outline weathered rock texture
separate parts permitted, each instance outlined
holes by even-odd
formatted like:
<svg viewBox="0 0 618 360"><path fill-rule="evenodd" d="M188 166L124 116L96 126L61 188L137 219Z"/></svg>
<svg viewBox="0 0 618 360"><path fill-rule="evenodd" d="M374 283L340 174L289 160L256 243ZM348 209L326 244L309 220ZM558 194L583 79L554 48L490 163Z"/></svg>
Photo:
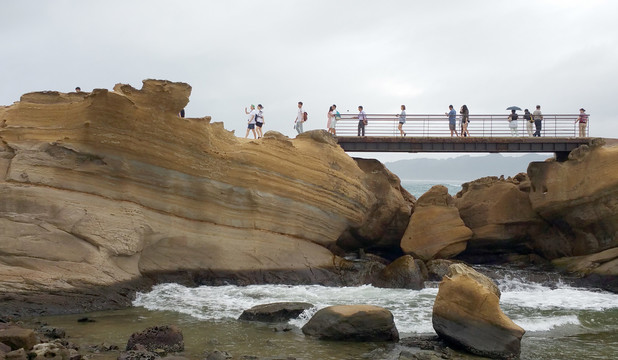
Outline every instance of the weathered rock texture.
<svg viewBox="0 0 618 360"><path fill-rule="evenodd" d="M436 185L420 197L417 202L409 223L401 242L401 247L404 252L426 261L437 258L450 258L465 250L467 241L471 238L472 232L464 223L460 217L458 210L453 203L453 199L448 193L448 189L441 185Z"/></svg>
<svg viewBox="0 0 618 360"><path fill-rule="evenodd" d="M402 194L395 176L382 180L374 171L366 172L324 131L308 132L292 140L272 130L257 142L237 138L220 123L211 123L209 118L179 118L176 113L187 104L191 88L188 84L146 79L141 90L119 84L111 91L100 89L87 93L44 92L27 94L12 106L0 109L0 292L20 305L38 301L34 294L57 298L73 293L89 294L76 307L81 308L110 299L124 306L136 283L144 279L201 283L334 283L335 261L329 249L345 233L359 234L357 243L369 247L392 243L404 231L413 200ZM117 286L113 291L98 291L103 286Z"/></svg>
<svg viewBox="0 0 618 360"><path fill-rule="evenodd" d="M571 153L567 162L534 162L529 165L528 172L531 182L530 198L532 209L561 232L564 236L561 242L547 243L538 243L537 247L553 258L561 256L578 256L594 253L618 246L618 147L582 146Z"/></svg>
<svg viewBox="0 0 618 360"><path fill-rule="evenodd" d="M179 352L184 351L184 338L181 330L177 327L173 325L169 326L165 325L166 326L157 326L148 328L142 331L132 334L127 343L126 351L143 349L150 351L162 350L166 352Z"/></svg>
<svg viewBox="0 0 618 360"><path fill-rule="evenodd" d="M393 316L391 312L386 309L376 306L370 305L341 305L327 307L320 310L303 326L302 330L304 334L327 340L356 341L397 341L399 337L398 331L394 323Z"/></svg>
<svg viewBox="0 0 618 360"><path fill-rule="evenodd" d="M531 239L539 236L547 231L548 227L546 223L532 208L529 197L530 182L526 174L520 174L512 178L485 177L462 185L462 190L454 197L454 203L467 227L471 229L473 234L466 250L466 255L498 256L502 253L528 253L532 251Z"/></svg>
<svg viewBox="0 0 618 360"><path fill-rule="evenodd" d="M394 261L383 269L376 277L372 284L377 287L388 288L401 288L418 290L423 288L425 278L423 275L420 264L425 265L421 262L417 262L411 255L404 255Z"/></svg>
<svg viewBox="0 0 618 360"><path fill-rule="evenodd" d="M432 320L434 329L438 335L446 341L475 354L493 358L514 358L519 356L521 339L525 331L506 316L501 310L499 306L500 293L497 287L490 279L467 266L462 264L454 264L449 267L449 273L442 281L434 304Z"/></svg>

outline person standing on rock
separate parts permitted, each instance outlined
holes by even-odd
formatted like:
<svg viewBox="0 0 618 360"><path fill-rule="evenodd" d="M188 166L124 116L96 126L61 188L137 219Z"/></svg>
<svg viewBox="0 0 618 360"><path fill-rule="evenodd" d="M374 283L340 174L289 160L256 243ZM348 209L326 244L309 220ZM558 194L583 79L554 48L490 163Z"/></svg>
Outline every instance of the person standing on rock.
<svg viewBox="0 0 618 360"><path fill-rule="evenodd" d="M541 107L540 105L536 105L536 109L532 114L536 130L533 136L539 137L541 136L541 132L543 116L541 112Z"/></svg>
<svg viewBox="0 0 618 360"><path fill-rule="evenodd" d="M251 129L252 132L255 140L257 137L255 128L257 111L255 109L255 105L251 104L251 110L249 111L245 106L245 113L249 115L248 121L248 125L245 138L247 138Z"/></svg>
<svg viewBox="0 0 618 360"><path fill-rule="evenodd" d="M575 122L579 122L579 137L586 137L586 132L589 115L585 113L585 109L583 108L579 108L580 114L578 118L577 118Z"/></svg>
<svg viewBox="0 0 618 360"><path fill-rule="evenodd" d="M255 117L256 121L256 125L257 135L258 139L262 137L263 136L262 127L265 123L263 113L262 114L263 107L260 103L257 106L257 112Z"/></svg>
<svg viewBox="0 0 618 360"><path fill-rule="evenodd" d="M361 136L361 132L363 137L364 135L365 137L365 128L367 124L368 123L366 114L363 109L363 105L358 107L359 112L358 119L359 120L358 127L357 136Z"/></svg>
<svg viewBox="0 0 618 360"><path fill-rule="evenodd" d="M299 134L303 133L303 123L305 120L304 112L303 107L303 102L298 101L298 111L297 116L295 121L295 125L294 127L298 133Z"/></svg>
<svg viewBox="0 0 618 360"><path fill-rule="evenodd" d="M329 111L327 115L328 117L328 125L327 123L328 128L328 132L336 136L336 130L337 118L335 113L336 109L336 105L334 103L329 109Z"/></svg>
<svg viewBox="0 0 618 360"><path fill-rule="evenodd" d="M449 122L449 124L450 134L452 138L453 134L456 136L460 136L457 134L456 127L456 120L457 114L455 110L454 109L453 105L449 105L449 112L448 112L444 114L448 116Z"/></svg>

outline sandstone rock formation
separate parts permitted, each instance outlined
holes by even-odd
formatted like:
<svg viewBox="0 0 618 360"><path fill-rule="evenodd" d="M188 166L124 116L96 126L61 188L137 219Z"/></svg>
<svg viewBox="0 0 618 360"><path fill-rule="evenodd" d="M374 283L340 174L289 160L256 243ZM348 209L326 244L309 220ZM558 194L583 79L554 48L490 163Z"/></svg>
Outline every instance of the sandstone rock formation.
<svg viewBox="0 0 618 360"><path fill-rule="evenodd" d="M448 193L448 189L441 185L436 185L420 197L417 202L406 231L401 241L401 247L404 252L426 261L437 258L450 258L465 250L467 241L471 238L472 232L463 222L456 207L454 206L452 197Z"/></svg>
<svg viewBox="0 0 618 360"><path fill-rule="evenodd" d="M418 290L423 288L423 284L425 279L421 270L419 263L410 255L405 255L397 259L387 266L378 274L372 284L377 287L390 288L401 288Z"/></svg>
<svg viewBox="0 0 618 360"><path fill-rule="evenodd" d="M595 254L575 257L566 257L553 260L552 262L557 268L582 276L588 277L590 282L599 287L613 292L618 293L618 246Z"/></svg>
<svg viewBox="0 0 618 360"><path fill-rule="evenodd" d="M567 162L532 162L528 168L531 184L530 201L534 211L560 231L564 238L537 242L536 246L549 258L587 255L618 246L618 146L583 146L571 153Z"/></svg>
<svg viewBox="0 0 618 360"><path fill-rule="evenodd" d="M432 320L434 329L439 336L445 340L474 354L494 358L513 358L519 356L521 339L525 331L506 316L501 310L499 306L500 293L497 287L490 279L467 266L462 264L454 264L449 267L449 273L442 281L434 304Z"/></svg>
<svg viewBox="0 0 618 360"><path fill-rule="evenodd" d="M532 251L531 239L540 235L549 228L545 222L532 208L529 197L530 183L526 174L520 174L512 178L505 179L496 177L487 177L463 184L462 189L455 197L454 202L464 223L471 229L473 234L465 253L479 256L496 257L503 253L527 253Z"/></svg>
<svg viewBox="0 0 618 360"><path fill-rule="evenodd" d="M0 251L0 291L21 308L29 303L58 301L66 294L86 294L74 307L106 307L105 298L123 306L136 286L148 286L147 280L199 283L336 283L334 257L329 250L345 232L358 234L363 247L390 245L406 225L405 215L411 212L411 200L402 195L395 176L381 181L379 173L363 171L324 131L308 132L292 140L272 130L257 142L239 138L208 118L179 118L176 113L187 104L191 88L188 84L146 79L141 90L118 84L113 91L98 89L90 93L45 92L26 94L14 105L0 109ZM95 290L103 286L116 286L112 291Z"/></svg>
<svg viewBox="0 0 618 360"><path fill-rule="evenodd" d="M338 306L331 306L320 310L303 326L302 330L304 334L327 340L356 341L396 341L400 338L393 319L392 313L386 309L377 306L369 305L340 305Z"/></svg>

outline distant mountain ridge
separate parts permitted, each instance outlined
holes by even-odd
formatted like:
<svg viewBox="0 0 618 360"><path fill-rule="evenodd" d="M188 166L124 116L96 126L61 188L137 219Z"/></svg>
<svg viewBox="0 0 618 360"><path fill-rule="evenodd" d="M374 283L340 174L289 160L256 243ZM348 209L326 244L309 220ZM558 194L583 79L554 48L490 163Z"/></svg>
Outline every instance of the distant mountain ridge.
<svg viewBox="0 0 618 360"><path fill-rule="evenodd" d="M552 156L549 154L527 154L519 157L505 156L498 154L489 154L485 156L475 157L468 155L453 158L443 159L430 159L426 158L401 160L385 163L385 166L403 180L450 180L469 181L488 176L513 176L521 172L526 172L529 163L535 161L544 161Z"/></svg>

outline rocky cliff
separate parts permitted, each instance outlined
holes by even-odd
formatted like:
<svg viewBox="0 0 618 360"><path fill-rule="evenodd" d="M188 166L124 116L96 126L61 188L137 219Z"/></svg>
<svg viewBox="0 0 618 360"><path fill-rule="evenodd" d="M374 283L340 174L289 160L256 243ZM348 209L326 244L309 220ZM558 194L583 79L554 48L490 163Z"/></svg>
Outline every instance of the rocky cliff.
<svg viewBox="0 0 618 360"><path fill-rule="evenodd" d="M176 113L188 103L191 88L188 84L146 79L141 90L118 84L113 91L98 89L88 93L41 92L26 94L13 105L0 110L0 291L11 299L28 300L27 294L87 294L84 303L97 302L102 293L91 289L126 284L122 294L130 293L133 283L172 280L197 283L336 283L336 259L330 250L343 235L349 242L366 246L392 244L405 230L415 198L401 190L395 176L383 179L373 171L366 172L342 150L328 133L320 131L309 132L292 139L273 131L256 141L237 138L220 123L211 123L211 118L179 118Z"/></svg>

